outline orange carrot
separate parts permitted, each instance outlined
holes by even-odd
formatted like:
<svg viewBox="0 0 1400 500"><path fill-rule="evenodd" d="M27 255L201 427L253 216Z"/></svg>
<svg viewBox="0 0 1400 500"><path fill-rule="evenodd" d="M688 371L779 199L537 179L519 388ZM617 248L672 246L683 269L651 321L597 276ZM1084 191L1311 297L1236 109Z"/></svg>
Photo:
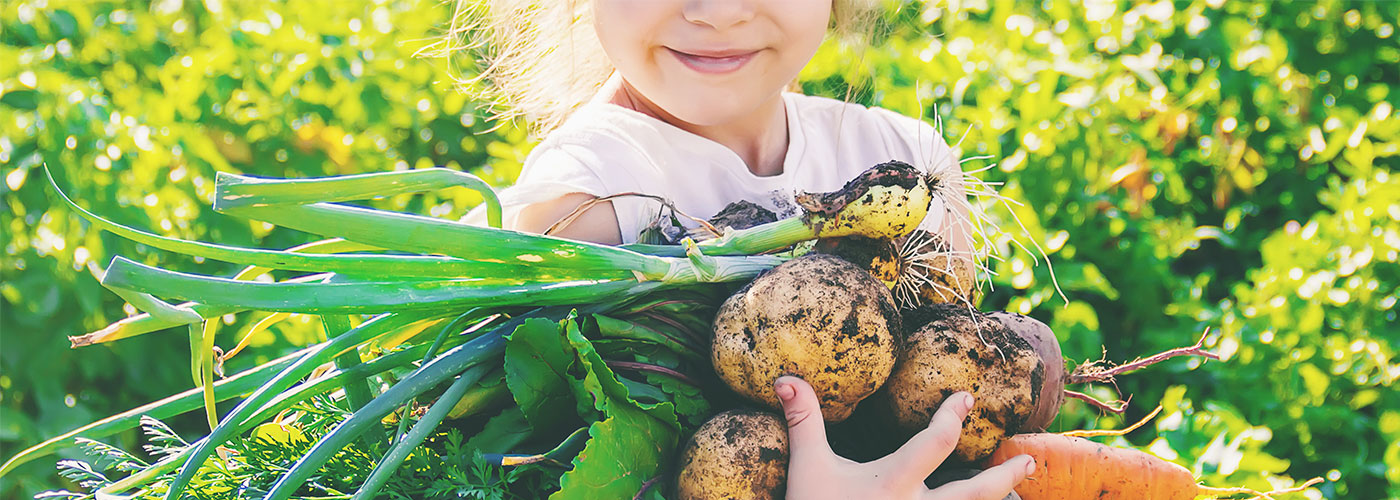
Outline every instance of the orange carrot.
<svg viewBox="0 0 1400 500"><path fill-rule="evenodd" d="M1033 474L1014 489L1025 500L1099 500L1122 499L1151 500L1190 500L1198 497L1245 494L1268 498L1272 495L1299 491L1319 482L1320 478L1309 481L1299 487L1263 493L1244 488L1217 488L1199 485L1190 471L1179 465L1138 450L1108 446L1081 438L1046 433L1016 435L1004 441L988 460L989 466L997 465L1017 455L1028 454L1035 458L1037 467Z"/></svg>

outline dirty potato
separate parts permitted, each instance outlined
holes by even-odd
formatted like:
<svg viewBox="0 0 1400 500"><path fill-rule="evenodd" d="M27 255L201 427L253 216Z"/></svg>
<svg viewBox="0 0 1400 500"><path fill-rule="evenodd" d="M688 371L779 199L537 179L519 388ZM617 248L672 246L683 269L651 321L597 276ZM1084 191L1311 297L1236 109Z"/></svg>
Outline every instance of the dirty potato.
<svg viewBox="0 0 1400 500"><path fill-rule="evenodd" d="M824 418L833 423L848 417L858 402L878 390L894 367L899 339L900 317L888 288L865 271L837 257L821 254L810 254L785 263L759 277L725 301L716 318L711 360L719 377L735 392L777 410L782 407L773 389L773 383L781 375L797 375L811 384L820 399Z"/></svg>

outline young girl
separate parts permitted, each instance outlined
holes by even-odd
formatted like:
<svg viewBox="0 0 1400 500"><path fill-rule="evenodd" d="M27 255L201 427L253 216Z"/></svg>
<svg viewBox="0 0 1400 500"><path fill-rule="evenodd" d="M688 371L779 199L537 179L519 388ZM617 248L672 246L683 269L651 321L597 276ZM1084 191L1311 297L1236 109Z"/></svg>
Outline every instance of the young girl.
<svg viewBox="0 0 1400 500"><path fill-rule="evenodd" d="M507 228L542 233L579 208L582 214L549 234L608 244L630 243L664 212L660 200L621 193L658 195L686 214L706 220L732 201L745 200L767 208L781 218L796 213L792 195L799 191L834 191L868 167L894 159L930 169L957 169L949 148L933 127L893 112L785 91L828 35L854 35L877 0L493 0L484 8L479 1L461 0L455 32L485 36L475 40L493 51L482 78L509 115L524 116L545 138L530 154L515 185L501 193ZM972 396L951 396L933 418L929 427L890 457L861 465L835 455L826 443L819 406L810 386L795 377L782 377L775 384L789 421L792 452L788 485L788 498L955 498L1000 499L1036 467L1026 456L928 492L922 480L951 453ZM923 227L942 232L962 252L970 248L964 213L933 206Z"/></svg>

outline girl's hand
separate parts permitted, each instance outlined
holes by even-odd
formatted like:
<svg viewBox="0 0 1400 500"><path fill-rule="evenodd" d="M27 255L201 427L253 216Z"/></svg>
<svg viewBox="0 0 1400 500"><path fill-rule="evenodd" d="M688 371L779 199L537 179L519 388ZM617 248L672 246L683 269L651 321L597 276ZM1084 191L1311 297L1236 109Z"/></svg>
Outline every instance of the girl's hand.
<svg viewBox="0 0 1400 500"><path fill-rule="evenodd" d="M961 392L948 398L931 419L929 427L919 432L894 453L873 462L857 463L836 455L827 442L824 422L817 397L809 384L798 377L785 376L777 379L774 388L782 402L789 429L790 457L787 484L787 498L794 500L853 499L870 498L895 499L935 499L1000 500L1011 492L1012 488L1034 471L1035 463L1031 457L1022 455L983 472L970 479L949 483L931 491L925 486L924 479L948 457L956 445L963 421L973 404L972 395Z"/></svg>

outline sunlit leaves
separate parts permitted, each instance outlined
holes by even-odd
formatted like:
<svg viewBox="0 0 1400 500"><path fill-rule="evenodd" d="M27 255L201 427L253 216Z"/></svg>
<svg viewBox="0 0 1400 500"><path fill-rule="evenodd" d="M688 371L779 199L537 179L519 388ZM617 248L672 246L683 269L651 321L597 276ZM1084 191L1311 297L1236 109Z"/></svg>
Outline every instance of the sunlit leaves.
<svg viewBox="0 0 1400 500"><path fill-rule="evenodd" d="M859 50L828 46L805 71L804 90L854 100L932 119L936 109L951 144L970 131L960 148L962 155L989 154L993 160L964 164L964 168L998 163L982 177L1008 183L1002 192L1029 205L1014 209L1036 235L1057 235L1051 251L1069 305L1053 294L1047 268L1004 238L998 241L1006 260L994 263L996 289L983 304L1050 317L1071 359L1098 358L1103 343L1112 357L1127 358L1171 346L1212 325L1211 346L1229 358L1229 364L1184 364L1153 380L1120 379L1120 387L1142 401L1160 396L1172 377L1200 406L1200 416L1234 414L1275 434L1243 448L1237 469L1206 467L1202 472L1240 476L1279 469L1254 449L1290 459L1293 474L1319 474L1337 482L1320 488L1329 498L1400 485L1380 475L1383 449L1342 445L1354 441L1379 441L1371 408L1396 405L1395 308L1400 280L1387 250L1400 244L1391 175L1400 154L1400 121L1395 118L1392 87L1400 78L1400 44L1394 31L1400 5L1384 2L1134 2L1055 0L1033 3L986 1L900 4L886 43ZM1220 429L1189 431L1207 441L1179 449L1176 458L1190 464ZM1093 416L1069 410L1058 424L1073 428ZM1007 210L994 210L1003 229L1014 228ZM1230 428L1219 450L1247 428ZM1263 391L1244 394L1235 389L1246 385ZM1101 270L1096 280L1076 270Z"/></svg>
<svg viewBox="0 0 1400 500"><path fill-rule="evenodd" d="M466 97L451 88L446 61L412 57L415 51L431 42L450 7L422 1L340 3L306 0L277 4L224 2L216 13L204 2L97 2L54 0L9 2L0 11L0 171L0 229L5 235L0 265L1 333L5 347L0 363L11 382L3 397L5 425L26 430L3 437L7 449L20 449L104 414L135 406L184 389L188 383L177 364L149 361L186 357L185 348L161 338L134 340L109 348L69 351L63 337L92 331L125 315L120 298L100 292L98 271L116 254L150 265L212 274L233 273L236 267L159 252L93 231L48 197L38 168L43 163L74 173L71 186L88 207L119 220L169 236L238 245L283 248L308 241L307 235L215 215L208 209L215 171L306 177L438 165L475 170L498 187L511 182L520 162L487 155L485 143L518 152L526 142L523 132L508 126L492 131ZM372 201L371 205L453 219L481 201L475 193L445 192ZM255 346L228 368L234 372L270 358L317 335L313 325L291 322L280 325L278 339ZM33 466L41 485L54 485L50 466ZM227 349L237 341L228 333L216 342ZM228 317L242 324L257 318ZM14 485L6 477L3 495Z"/></svg>

